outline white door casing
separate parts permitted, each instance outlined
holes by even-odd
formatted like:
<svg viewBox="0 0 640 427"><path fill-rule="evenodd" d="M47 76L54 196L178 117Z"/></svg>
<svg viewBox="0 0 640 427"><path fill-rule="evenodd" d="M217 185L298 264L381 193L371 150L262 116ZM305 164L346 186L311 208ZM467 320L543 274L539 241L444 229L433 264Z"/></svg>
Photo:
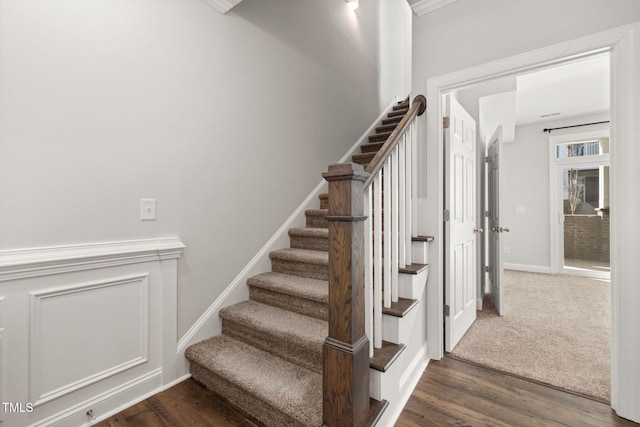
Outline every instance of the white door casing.
<svg viewBox="0 0 640 427"><path fill-rule="evenodd" d="M501 227L500 219L502 210L501 201L502 187L503 183L500 174L500 161L502 157L502 127L499 126L488 141L487 161L488 179L487 191L488 193L488 209L489 215L488 219L489 253L488 257L489 267L489 279L490 283L489 290L490 298L500 315L504 315L504 289L503 282L502 233L506 230Z"/></svg>
<svg viewBox="0 0 640 427"><path fill-rule="evenodd" d="M431 197L431 203L426 206L427 224L434 232L436 244L431 263L430 276L438 285L431 288L427 302L429 347L431 358L439 359L444 356L444 337L445 325L442 321L445 266L444 261L444 229L440 227L442 223L444 203L444 145L442 127L445 94L462 86L494 78L538 69L555 63L559 64L580 57L584 57L605 49L611 51L612 65L611 136L616 145L611 150L611 203L617 207L611 214L611 285L612 289L611 406L621 416L640 423L640 407L637 403L640 395L640 367L637 363L640 353L640 343L636 325L640 324L640 313L637 309L637 302L640 298L640 289L633 280L639 273L640 246L636 236L640 235L640 224L637 220L637 213L640 209L640 186L627 185L623 190L618 190L619 183L640 182L637 161L640 156L640 129L635 125L640 111L640 82L637 78L640 68L640 21L633 24L559 43L554 45L429 79L426 83L427 101L433 107L427 110L426 130L427 150L426 157L431 179L427 181L427 198Z"/></svg>
<svg viewBox="0 0 640 427"><path fill-rule="evenodd" d="M451 351L476 319L476 212L475 208L476 198L476 123L455 99L449 95L447 105L447 117L449 117L449 127L445 129L445 175L446 179L445 200L445 207L449 212L449 221L445 222L445 242L446 247L445 266L445 303L449 308L449 316L445 316L445 351Z"/></svg>

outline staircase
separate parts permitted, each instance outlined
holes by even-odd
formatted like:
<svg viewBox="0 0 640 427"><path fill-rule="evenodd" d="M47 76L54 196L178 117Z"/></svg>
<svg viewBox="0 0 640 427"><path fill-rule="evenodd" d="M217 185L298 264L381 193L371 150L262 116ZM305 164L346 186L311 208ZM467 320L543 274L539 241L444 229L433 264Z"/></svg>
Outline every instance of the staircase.
<svg viewBox="0 0 640 427"><path fill-rule="evenodd" d="M323 426L323 346L328 333L328 313L329 239L327 215L328 199L326 194L321 194L319 209L306 211L306 227L289 229L290 248L277 250L270 253L272 271L248 279L250 300L220 310L222 334L191 346L186 350L186 356L190 361L192 378L217 393L245 412L268 426ZM376 131L361 148L362 153L353 155L353 162L367 165L408 110L409 104L407 99L393 107ZM382 349L378 349L371 360L371 368L381 372L385 372L404 349L404 345L385 342ZM418 301L403 298L391 308L383 312L389 316L401 318L414 308ZM420 266L413 266L404 273L415 274L420 271ZM375 419L369 419L369 425L375 424ZM379 403L371 408L379 409Z"/></svg>

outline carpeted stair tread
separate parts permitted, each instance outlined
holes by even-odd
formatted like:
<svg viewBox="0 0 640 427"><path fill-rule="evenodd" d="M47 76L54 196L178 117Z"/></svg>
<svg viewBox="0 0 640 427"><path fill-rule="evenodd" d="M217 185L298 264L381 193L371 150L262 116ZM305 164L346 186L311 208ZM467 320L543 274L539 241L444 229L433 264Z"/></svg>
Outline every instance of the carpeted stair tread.
<svg viewBox="0 0 640 427"><path fill-rule="evenodd" d="M326 215L328 215L328 209L325 208L321 209L310 209L305 211L306 221L306 227L317 228L328 228L328 222L325 218ZM326 205L328 208L328 199Z"/></svg>
<svg viewBox="0 0 640 427"><path fill-rule="evenodd" d="M302 227L298 228L291 228L288 232L289 236L307 237L324 238L328 238L328 230L329 229L325 228Z"/></svg>
<svg viewBox="0 0 640 427"><path fill-rule="evenodd" d="M395 124L399 123L402 120L403 116L401 115L397 115L399 116L396 116L388 118L382 120L382 124L384 125L391 124Z"/></svg>
<svg viewBox="0 0 640 427"><path fill-rule="evenodd" d="M303 228L295 228L289 229L288 233L290 238L291 248L296 248L323 251L329 251L328 228L305 227Z"/></svg>
<svg viewBox="0 0 640 427"><path fill-rule="evenodd" d="M407 113L409 109L408 108L404 108L406 109L396 110L392 111L387 114L387 117L391 118L392 117L403 116Z"/></svg>
<svg viewBox="0 0 640 427"><path fill-rule="evenodd" d="M383 141L379 142L374 142L362 144L360 147L362 154L367 153L376 152L380 150L384 144L386 142Z"/></svg>
<svg viewBox="0 0 640 427"><path fill-rule="evenodd" d="M223 309L219 312L224 324L222 330L224 334L271 353L311 370L318 372L322 372L322 351L324 342L328 334L328 325L326 321L314 318L276 307L249 300Z"/></svg>
<svg viewBox="0 0 640 427"><path fill-rule="evenodd" d="M394 130L397 126L397 124L385 124L387 125L382 125L375 128L375 131L378 133L389 132Z"/></svg>
<svg viewBox="0 0 640 427"><path fill-rule="evenodd" d="M352 156L352 160L354 163L363 164L367 164L374 158L377 153L375 152L369 152L371 153L355 154Z"/></svg>
<svg viewBox="0 0 640 427"><path fill-rule="evenodd" d="M320 203L320 208L323 209L328 209L328 193L322 193L319 195Z"/></svg>
<svg viewBox="0 0 640 427"><path fill-rule="evenodd" d="M272 272L268 272L249 278L247 282L250 286L257 287L291 295L302 298L323 303L328 303L328 282L320 280Z"/></svg>
<svg viewBox="0 0 640 427"><path fill-rule="evenodd" d="M314 216L323 217L327 215L328 215L328 209L309 209L305 211L305 215L308 216Z"/></svg>
<svg viewBox="0 0 640 427"><path fill-rule="evenodd" d="M371 142L375 142L386 141L391 134L393 132L384 132L382 133L376 133L369 136L368 139Z"/></svg>
<svg viewBox="0 0 640 427"><path fill-rule="evenodd" d="M299 262L317 265L328 265L328 253L323 251L319 251L294 248L286 248L283 249L272 251L269 255L271 259L276 259L286 261Z"/></svg>
<svg viewBox="0 0 640 427"><path fill-rule="evenodd" d="M220 335L189 347L185 355L191 361L237 387L235 404L248 413L266 423L282 422L288 418L300 426L322 426L322 375L310 371L271 354L227 336ZM222 395L225 390L216 390L220 385L210 380L206 374L198 375L199 369L194 369L194 378ZM271 416L263 414L260 407L265 404L284 414L279 416Z"/></svg>

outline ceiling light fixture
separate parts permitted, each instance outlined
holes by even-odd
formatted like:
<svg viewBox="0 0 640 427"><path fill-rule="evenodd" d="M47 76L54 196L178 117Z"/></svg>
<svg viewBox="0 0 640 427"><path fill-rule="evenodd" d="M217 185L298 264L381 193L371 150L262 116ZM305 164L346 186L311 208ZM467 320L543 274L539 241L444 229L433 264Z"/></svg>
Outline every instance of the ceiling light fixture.
<svg viewBox="0 0 640 427"><path fill-rule="evenodd" d="M348 4L351 8L352 10L356 10L359 6L359 0L346 0Z"/></svg>

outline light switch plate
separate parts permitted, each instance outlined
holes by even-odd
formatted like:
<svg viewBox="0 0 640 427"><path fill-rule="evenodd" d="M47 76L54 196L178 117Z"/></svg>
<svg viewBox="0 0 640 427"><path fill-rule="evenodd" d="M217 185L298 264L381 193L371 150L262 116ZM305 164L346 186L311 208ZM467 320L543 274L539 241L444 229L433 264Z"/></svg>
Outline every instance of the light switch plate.
<svg viewBox="0 0 640 427"><path fill-rule="evenodd" d="M517 206L516 209L516 214L525 214L526 210L525 206Z"/></svg>
<svg viewBox="0 0 640 427"><path fill-rule="evenodd" d="M149 221L156 220L156 199L140 199L140 220L145 221Z"/></svg>

